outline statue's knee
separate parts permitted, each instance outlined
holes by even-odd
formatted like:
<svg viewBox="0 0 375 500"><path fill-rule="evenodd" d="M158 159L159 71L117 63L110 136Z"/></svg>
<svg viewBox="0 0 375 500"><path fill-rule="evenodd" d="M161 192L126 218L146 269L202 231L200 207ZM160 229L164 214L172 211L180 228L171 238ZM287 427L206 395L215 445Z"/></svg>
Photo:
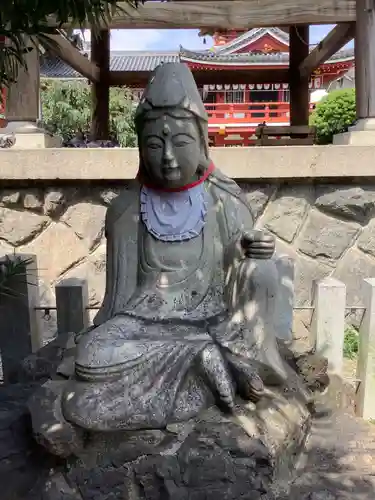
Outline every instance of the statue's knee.
<svg viewBox="0 0 375 500"><path fill-rule="evenodd" d="M98 354L98 349L100 349L103 339L108 338L107 332L104 326L102 324L101 326L92 328L82 333L79 337L76 342L76 363L81 364L90 364L94 361Z"/></svg>

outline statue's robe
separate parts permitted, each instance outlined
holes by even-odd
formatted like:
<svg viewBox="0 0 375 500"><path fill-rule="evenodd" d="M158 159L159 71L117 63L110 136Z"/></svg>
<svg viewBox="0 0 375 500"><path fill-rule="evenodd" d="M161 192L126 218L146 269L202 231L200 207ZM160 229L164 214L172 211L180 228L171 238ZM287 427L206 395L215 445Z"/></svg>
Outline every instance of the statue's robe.
<svg viewBox="0 0 375 500"><path fill-rule="evenodd" d="M75 379L69 382L63 398L63 411L66 418L82 427L93 430L160 428L171 422L186 420L214 402L214 395L208 386L200 369L200 357L206 346L213 344L218 345L225 359L236 357L239 361L256 367L263 379L277 383L287 377L277 348L272 313L274 302L276 272L272 261L253 261L243 257L239 242L244 231L254 229L251 212L237 184L216 170L205 182L208 199L207 221L200 235L188 241L168 243L156 241L148 232L140 217L140 185L136 182L116 199L108 209L105 226L107 241L106 293L103 303L94 321L94 329L84 334L77 344Z"/></svg>

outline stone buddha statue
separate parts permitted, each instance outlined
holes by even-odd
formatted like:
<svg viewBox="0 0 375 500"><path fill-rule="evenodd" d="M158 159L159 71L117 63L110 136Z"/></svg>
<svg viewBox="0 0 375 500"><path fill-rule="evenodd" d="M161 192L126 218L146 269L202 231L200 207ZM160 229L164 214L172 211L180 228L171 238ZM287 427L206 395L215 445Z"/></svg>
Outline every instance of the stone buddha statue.
<svg viewBox="0 0 375 500"><path fill-rule="evenodd" d="M228 412L234 411L237 397L255 402L263 397L265 387L285 384L288 372L278 349L275 330L274 311L277 276L273 257L275 245L273 236L254 229L251 211L238 185L219 171L208 157L208 117L190 70L185 64L169 63L160 66L154 71L136 112L135 121L139 147L139 172L136 180L114 200L107 213L105 224L107 244L106 288L104 300L91 329L77 336L75 375L67 382L62 398L63 418L83 429L99 431L163 428L169 423L186 421L213 404Z"/></svg>

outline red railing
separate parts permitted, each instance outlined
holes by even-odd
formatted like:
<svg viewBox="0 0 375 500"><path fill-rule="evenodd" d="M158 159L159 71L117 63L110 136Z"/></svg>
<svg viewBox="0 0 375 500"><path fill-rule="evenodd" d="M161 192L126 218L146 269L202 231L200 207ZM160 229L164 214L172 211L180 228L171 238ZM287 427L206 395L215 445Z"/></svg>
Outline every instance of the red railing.
<svg viewBox="0 0 375 500"><path fill-rule="evenodd" d="M7 121L5 117L5 106L6 94L6 90L5 88L1 89L0 87L1 98L0 99L0 128L2 128L6 126L7 125Z"/></svg>
<svg viewBox="0 0 375 500"><path fill-rule="evenodd" d="M225 103L204 103L209 117L209 124L227 125L228 124L254 124L255 126L263 122L270 123L288 123L290 118L290 108L289 103L283 102L264 102L260 103L235 103L231 104ZM313 108L313 105L310 105L310 112Z"/></svg>

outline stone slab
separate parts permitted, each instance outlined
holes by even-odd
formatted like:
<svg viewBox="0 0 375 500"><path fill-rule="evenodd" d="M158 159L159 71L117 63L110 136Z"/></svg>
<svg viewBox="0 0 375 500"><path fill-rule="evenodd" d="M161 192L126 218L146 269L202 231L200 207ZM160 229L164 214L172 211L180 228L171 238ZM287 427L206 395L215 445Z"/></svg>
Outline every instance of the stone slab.
<svg viewBox="0 0 375 500"><path fill-rule="evenodd" d="M370 186L334 185L322 186L317 187L317 193L316 206L321 210L333 215L355 221L361 223L365 223L375 212L375 190Z"/></svg>
<svg viewBox="0 0 375 500"><path fill-rule="evenodd" d="M328 146L253 147L229 148L212 148L210 152L214 163L228 176L237 179L291 179L353 177L353 165L356 165L355 177L374 177L375 146ZM126 180L135 178L139 165L137 148L97 148L93 149L83 148L12 149L1 151L1 164L0 179L18 180Z"/></svg>
<svg viewBox="0 0 375 500"><path fill-rule="evenodd" d="M25 253L34 253L38 255L39 274L42 279L47 282L54 280L73 265L87 256L87 249L83 241L76 236L73 230L61 222L51 222L48 226L38 237L20 248L20 252ZM63 243L64 251L56 252L56 242L58 243L60 249ZM55 248L55 252L50 250Z"/></svg>
<svg viewBox="0 0 375 500"><path fill-rule="evenodd" d="M351 131L339 134L336 134L333 138L333 145L342 145L365 146L375 146L375 130L351 130Z"/></svg>
<svg viewBox="0 0 375 500"><path fill-rule="evenodd" d="M5 241L14 246L18 246L31 240L42 231L47 224L48 220L46 217L31 212L15 210L7 208L0 208L0 239Z"/></svg>
<svg viewBox="0 0 375 500"><path fill-rule="evenodd" d="M27 149L56 148L61 147L62 142L60 138L56 136L52 136L46 133L40 132L42 133L31 133L33 134L25 133L15 133L16 142L13 148L16 149Z"/></svg>
<svg viewBox="0 0 375 500"><path fill-rule="evenodd" d="M262 224L280 238L290 243L292 242L302 225L306 213L309 207L309 203L308 199L310 190L308 188L302 191L302 187L298 190L286 187L280 189L274 201L268 208L262 218Z"/></svg>
<svg viewBox="0 0 375 500"><path fill-rule="evenodd" d="M50 380L45 383L33 394L28 403L28 407L32 418L33 433L35 440L52 454L61 457L67 457L80 449L83 445L83 432L64 420L62 413L61 395L66 382L63 378L62 380Z"/></svg>
<svg viewBox="0 0 375 500"><path fill-rule="evenodd" d="M302 232L299 236L298 247L300 251L312 258L319 258L328 260L337 260L351 245L360 228L357 224L342 221L325 215L315 210L311 210L305 226Z"/></svg>

